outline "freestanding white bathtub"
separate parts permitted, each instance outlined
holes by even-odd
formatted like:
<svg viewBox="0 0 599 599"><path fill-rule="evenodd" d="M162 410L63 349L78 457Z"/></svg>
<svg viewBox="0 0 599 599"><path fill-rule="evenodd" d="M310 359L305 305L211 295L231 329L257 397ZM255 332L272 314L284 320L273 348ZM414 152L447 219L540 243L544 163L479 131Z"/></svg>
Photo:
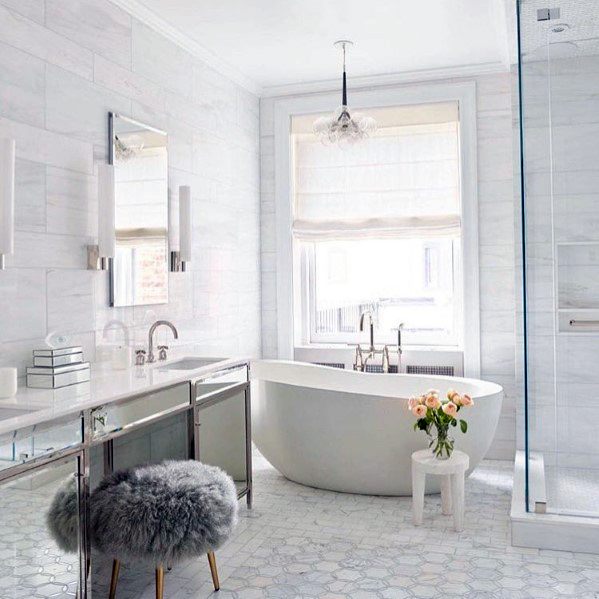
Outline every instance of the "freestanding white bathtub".
<svg viewBox="0 0 599 599"><path fill-rule="evenodd" d="M273 466L289 479L309 486L343 492L379 495L411 495L411 455L413 451L428 447L428 438L424 432L413 430L415 419L407 408L407 399L433 388L444 394L449 388L474 397L475 407L461 409L460 414L468 421L469 431L465 434L454 428L455 447L469 454L471 470L476 467L488 450L496 430L504 391L499 385L479 380L453 377L363 373L296 362L264 360L252 363L252 415L253 437L258 449ZM439 492L438 482L429 476L428 492Z"/></svg>

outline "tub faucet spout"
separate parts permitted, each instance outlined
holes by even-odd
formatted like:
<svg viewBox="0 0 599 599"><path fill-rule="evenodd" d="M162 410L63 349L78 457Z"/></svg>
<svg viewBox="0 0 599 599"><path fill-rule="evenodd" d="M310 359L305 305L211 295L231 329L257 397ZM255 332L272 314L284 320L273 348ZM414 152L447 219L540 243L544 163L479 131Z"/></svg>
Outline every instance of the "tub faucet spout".
<svg viewBox="0 0 599 599"><path fill-rule="evenodd" d="M370 310L366 310L360 315L359 328L360 332L364 332L364 323L366 316L369 321L370 341L370 345L369 350L372 354L375 350L374 341L374 323L372 313Z"/></svg>

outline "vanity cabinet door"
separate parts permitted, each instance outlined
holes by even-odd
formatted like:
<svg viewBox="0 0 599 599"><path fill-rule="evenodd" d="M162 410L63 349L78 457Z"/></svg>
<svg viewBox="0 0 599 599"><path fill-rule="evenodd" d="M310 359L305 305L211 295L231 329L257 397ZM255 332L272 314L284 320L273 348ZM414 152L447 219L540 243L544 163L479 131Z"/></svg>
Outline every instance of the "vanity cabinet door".
<svg viewBox="0 0 599 599"><path fill-rule="evenodd" d="M196 409L196 458L201 462L220 467L232 477L235 482L240 495L247 491L251 483L250 434L249 419L249 383L241 383L223 391L214 390L213 395L205 397L198 402Z"/></svg>
<svg viewBox="0 0 599 599"><path fill-rule="evenodd" d="M188 420L187 412L183 412L174 415L158 422L151 424L113 440L113 470L119 470L145 464L159 463L166 459L175 460L184 460L189 459Z"/></svg>
<svg viewBox="0 0 599 599"><path fill-rule="evenodd" d="M0 482L0 575L0 597L32 597L39 598L72 597L83 597L81 580L83 560L80 518L81 510L81 497L80 488L82 461L81 453L30 469L18 476ZM62 489L68 489L68 493L74 493L76 524L59 544L50 530L47 520L47 514L56 495Z"/></svg>

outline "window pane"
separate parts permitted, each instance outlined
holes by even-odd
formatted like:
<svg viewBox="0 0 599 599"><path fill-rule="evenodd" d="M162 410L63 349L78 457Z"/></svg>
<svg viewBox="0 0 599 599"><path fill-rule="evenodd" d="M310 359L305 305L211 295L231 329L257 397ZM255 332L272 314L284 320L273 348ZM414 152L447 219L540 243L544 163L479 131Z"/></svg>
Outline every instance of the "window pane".
<svg viewBox="0 0 599 599"><path fill-rule="evenodd" d="M379 331L390 332L400 323L404 323L405 341L409 343L427 342L455 344L454 270L453 265L454 241L449 239L420 240L368 239L363 240L317 242L313 244L314 259L312 289L313 303L312 326L313 340L343 340L345 334L357 334L359 314L367 308L373 312Z"/></svg>

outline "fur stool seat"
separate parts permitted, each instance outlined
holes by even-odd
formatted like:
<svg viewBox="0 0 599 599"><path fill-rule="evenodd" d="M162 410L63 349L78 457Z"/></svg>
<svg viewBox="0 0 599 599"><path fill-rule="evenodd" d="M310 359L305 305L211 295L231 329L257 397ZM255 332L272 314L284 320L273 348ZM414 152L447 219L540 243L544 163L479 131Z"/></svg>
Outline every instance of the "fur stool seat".
<svg viewBox="0 0 599 599"><path fill-rule="evenodd" d="M221 469L194 461L167 461L157 465L150 465L117 472L106 477L93 492L90 499L91 533L92 542L96 549L114 558L110 597L114 599L121 561L149 561L156 567L156 598L162 599L164 584L164 566L207 553L215 590L219 588L214 552L228 539L237 521L238 501L234 481Z"/></svg>

